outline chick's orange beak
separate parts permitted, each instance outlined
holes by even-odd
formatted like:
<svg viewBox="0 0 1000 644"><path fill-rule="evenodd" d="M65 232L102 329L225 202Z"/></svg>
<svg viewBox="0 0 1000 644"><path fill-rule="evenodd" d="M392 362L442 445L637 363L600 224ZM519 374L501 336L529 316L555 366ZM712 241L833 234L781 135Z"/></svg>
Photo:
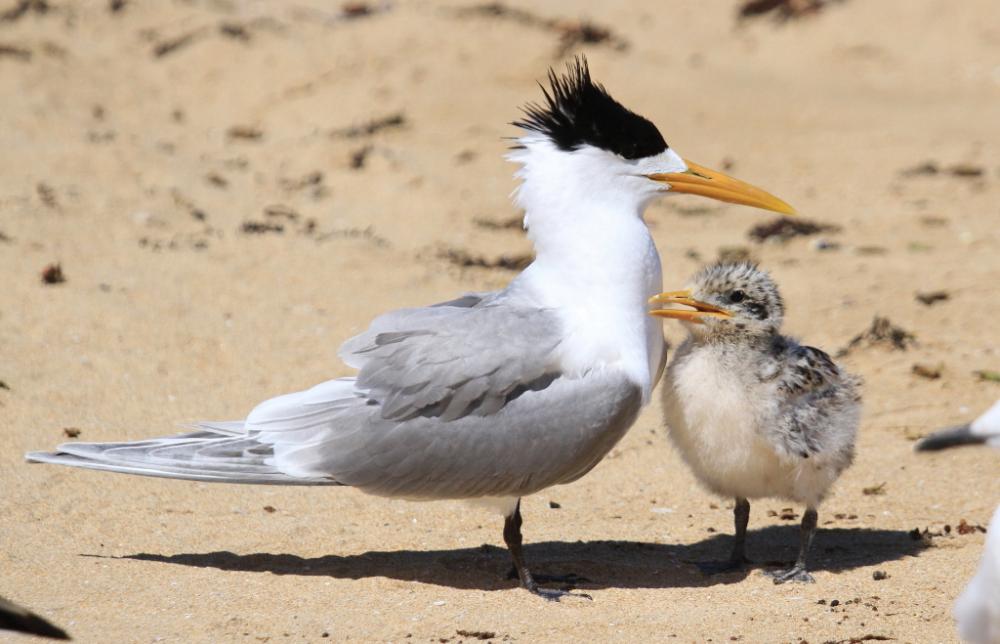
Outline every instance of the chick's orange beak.
<svg viewBox="0 0 1000 644"><path fill-rule="evenodd" d="M688 168L686 172L672 173L661 173L646 175L649 179L668 184L672 192L692 194L703 196L725 202L746 205L787 215L796 215L795 209L787 203L766 191L717 171L705 167L685 159Z"/></svg>
<svg viewBox="0 0 1000 644"><path fill-rule="evenodd" d="M681 291L665 292L651 297L648 302L651 305L678 304L691 307L695 310L666 308L660 308L649 311L652 316L674 319L695 323L703 323L703 319L708 317L725 318L732 317L730 313L716 306L693 299L690 290L679 290Z"/></svg>

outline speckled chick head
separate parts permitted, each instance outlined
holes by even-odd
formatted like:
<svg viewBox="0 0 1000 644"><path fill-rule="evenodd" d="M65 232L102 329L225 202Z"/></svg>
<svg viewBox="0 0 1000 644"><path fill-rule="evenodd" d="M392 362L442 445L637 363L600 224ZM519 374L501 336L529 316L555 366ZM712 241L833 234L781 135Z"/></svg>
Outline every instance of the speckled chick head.
<svg viewBox="0 0 1000 644"><path fill-rule="evenodd" d="M723 262L708 266L695 275L687 284L693 298L720 308L732 316L727 318L711 317L704 319L702 324L688 325L693 335L708 338L735 338L768 335L778 332L783 321L784 305L776 283L766 271L749 262Z"/></svg>

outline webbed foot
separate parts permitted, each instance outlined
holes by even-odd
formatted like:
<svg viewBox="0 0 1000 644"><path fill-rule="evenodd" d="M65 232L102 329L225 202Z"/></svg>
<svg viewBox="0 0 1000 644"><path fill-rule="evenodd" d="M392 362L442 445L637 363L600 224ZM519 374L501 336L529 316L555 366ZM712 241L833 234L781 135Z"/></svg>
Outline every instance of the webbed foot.
<svg viewBox="0 0 1000 644"><path fill-rule="evenodd" d="M803 567L797 565L789 570L763 571L766 575L772 577L775 584L782 584L787 582L810 583L815 583L814 577Z"/></svg>
<svg viewBox="0 0 1000 644"><path fill-rule="evenodd" d="M592 595L582 592L574 592L568 588L564 589L556 589L539 587L536 583L529 586L521 584L526 590L549 601L559 602L563 597L570 597L589 600L593 600Z"/></svg>

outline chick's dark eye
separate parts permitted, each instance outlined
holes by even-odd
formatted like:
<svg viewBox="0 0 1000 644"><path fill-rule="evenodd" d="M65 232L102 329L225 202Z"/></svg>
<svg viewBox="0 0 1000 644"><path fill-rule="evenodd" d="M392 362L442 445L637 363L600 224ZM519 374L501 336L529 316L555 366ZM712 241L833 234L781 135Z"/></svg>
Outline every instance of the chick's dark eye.
<svg viewBox="0 0 1000 644"><path fill-rule="evenodd" d="M741 290L735 290L730 292L728 298L731 303L740 303L746 299L746 294Z"/></svg>

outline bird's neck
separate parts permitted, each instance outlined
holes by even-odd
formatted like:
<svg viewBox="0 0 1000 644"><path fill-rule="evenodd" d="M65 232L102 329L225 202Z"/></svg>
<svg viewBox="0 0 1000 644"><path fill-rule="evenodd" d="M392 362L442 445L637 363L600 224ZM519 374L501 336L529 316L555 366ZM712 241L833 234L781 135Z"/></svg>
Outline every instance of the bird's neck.
<svg viewBox="0 0 1000 644"><path fill-rule="evenodd" d="M555 309L560 314L566 330L562 362L565 370L583 372L596 365L613 364L622 367L643 390L647 399L658 373L664 347L661 323L647 314L647 299L662 290L660 259L650 234L641 216L642 204L623 199L609 199L593 192L533 191L533 185L524 185L518 199L526 210L525 221L537 258L517 279L518 285L527 289L541 305Z"/></svg>
<svg viewBox="0 0 1000 644"><path fill-rule="evenodd" d="M591 154L562 152L546 142L528 142L525 148L511 155L511 159L522 165L515 176L522 181L514 195L515 203L524 210L524 225L535 249L537 270L545 270L549 279L584 286L592 297L606 296L619 300L623 297L648 297L645 281L640 285L637 279L653 270L659 274L659 259L642 215L647 204L657 193L653 191L642 194L631 188ZM607 294L598 290L607 285Z"/></svg>
<svg viewBox="0 0 1000 644"><path fill-rule="evenodd" d="M764 353L779 353L785 350L788 340L775 329L771 329L764 332L742 330L731 324L725 328L719 329L692 323L686 323L692 343L695 347L710 347L725 351L731 351L738 354L748 350Z"/></svg>
<svg viewBox="0 0 1000 644"><path fill-rule="evenodd" d="M547 210L542 214L532 210L526 211L527 233L535 249L534 270L544 272L550 283L558 283L569 300L582 298L594 302L615 302L646 306L646 300L657 292L649 289L659 289L660 265L659 256L648 229L637 210L620 208L596 203L578 203L559 209L560 214L555 215L556 210Z"/></svg>

